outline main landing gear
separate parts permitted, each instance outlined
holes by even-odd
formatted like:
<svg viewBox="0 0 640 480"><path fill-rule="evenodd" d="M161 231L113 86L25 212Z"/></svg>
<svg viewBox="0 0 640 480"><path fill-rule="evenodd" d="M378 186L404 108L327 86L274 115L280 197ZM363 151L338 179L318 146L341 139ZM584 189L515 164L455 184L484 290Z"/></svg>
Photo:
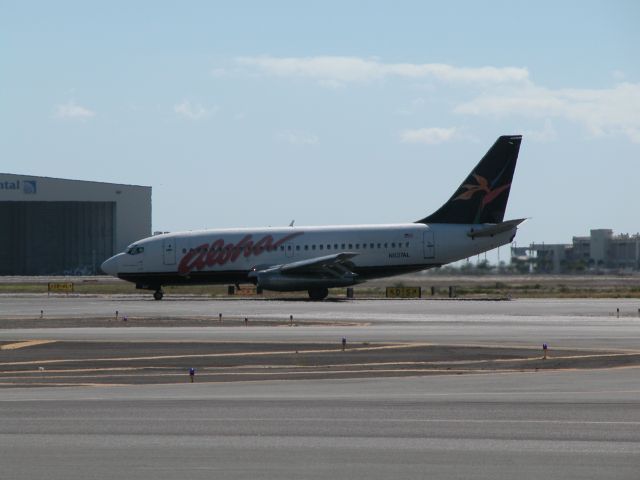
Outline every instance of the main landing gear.
<svg viewBox="0 0 640 480"><path fill-rule="evenodd" d="M163 290L159 288L154 292L153 297L156 301L162 300L164 294Z"/></svg>
<svg viewBox="0 0 640 480"><path fill-rule="evenodd" d="M319 301L325 299L328 295L328 289L326 288L316 288L312 289L309 289L308 292L310 299L315 301Z"/></svg>

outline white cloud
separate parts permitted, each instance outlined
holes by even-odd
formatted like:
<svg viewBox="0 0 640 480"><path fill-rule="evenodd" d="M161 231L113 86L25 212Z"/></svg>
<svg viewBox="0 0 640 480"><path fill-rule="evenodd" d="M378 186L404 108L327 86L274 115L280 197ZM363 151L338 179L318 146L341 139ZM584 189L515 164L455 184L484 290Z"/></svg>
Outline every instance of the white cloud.
<svg viewBox="0 0 640 480"><path fill-rule="evenodd" d="M522 67L462 67L437 63L386 63L378 59L346 56L275 57L261 56L238 57L234 60L237 67L260 74L282 77L308 79L323 86L338 87L388 79L420 80L421 84L428 83L436 90L430 95L446 95L446 88L463 87L463 93L470 96L468 101L458 101L454 113L483 117L490 116L503 117L519 115L525 118L535 118L545 120L559 118L583 126L591 136L623 135L640 144L640 83L624 82L624 72L618 71L612 73L619 82L612 87L599 89L574 88L554 89L538 85L530 78L529 71ZM404 131L401 136L403 142L415 142L434 143L448 140L444 133L431 129ZM550 141L556 134L550 126L535 133L540 141ZM418 103L399 109L396 113L408 115L425 108Z"/></svg>
<svg viewBox="0 0 640 480"><path fill-rule="evenodd" d="M73 101L70 101L65 104L61 104L56 106L54 117L61 119L78 120L85 121L95 116L95 112L87 108L77 104Z"/></svg>
<svg viewBox="0 0 640 480"><path fill-rule="evenodd" d="M612 88L604 89L551 89L529 85L519 89L502 90L501 92L483 94L470 101L457 106L454 111L461 114L503 116L514 115L543 118L560 117L583 125L592 136L619 134L625 135L634 142L640 143L640 84L620 83Z"/></svg>
<svg viewBox="0 0 640 480"><path fill-rule="evenodd" d="M526 130L522 132L525 138L533 140L539 142L544 143L554 141L557 137L557 133L550 120L548 118L544 124L543 128L540 130Z"/></svg>
<svg viewBox="0 0 640 480"><path fill-rule="evenodd" d="M401 142L406 143L412 143L437 144L449 141L457 135L457 128L439 128L435 127L433 128L425 128L410 130L406 130L400 133Z"/></svg>
<svg viewBox="0 0 640 480"><path fill-rule="evenodd" d="M212 77L216 78L220 78L225 77L228 73L226 69L222 68L213 68L210 73Z"/></svg>
<svg viewBox="0 0 640 480"><path fill-rule="evenodd" d="M200 104L194 103L192 104L189 100L184 100L180 103L174 105L174 112L180 116L187 119L192 120L198 120L203 119L209 116L217 111L219 109L216 107L210 108L208 109Z"/></svg>
<svg viewBox="0 0 640 480"><path fill-rule="evenodd" d="M267 74L286 77L304 77L314 79L326 86L341 86L349 83L364 82L391 77L410 79L434 79L446 82L479 83L484 84L519 82L526 81L529 75L527 68L511 67L455 67L447 64L431 63L384 63L377 60L343 56L285 57L257 56L259 57L237 57L236 63L245 67L256 68Z"/></svg>
<svg viewBox="0 0 640 480"><path fill-rule="evenodd" d="M622 81L626 80L626 75L624 71L620 70L614 70L612 73L612 75L613 79L619 82Z"/></svg>
<svg viewBox="0 0 640 480"><path fill-rule="evenodd" d="M290 130L280 131L282 132L277 133L276 138L281 142L287 143L293 145L316 145L319 143L319 139L317 135L305 132L295 132Z"/></svg>
<svg viewBox="0 0 640 480"><path fill-rule="evenodd" d="M401 108L396 111L397 114L404 115L411 115L418 111L423 109L426 102L425 102L424 98L419 97L412 100L408 105Z"/></svg>

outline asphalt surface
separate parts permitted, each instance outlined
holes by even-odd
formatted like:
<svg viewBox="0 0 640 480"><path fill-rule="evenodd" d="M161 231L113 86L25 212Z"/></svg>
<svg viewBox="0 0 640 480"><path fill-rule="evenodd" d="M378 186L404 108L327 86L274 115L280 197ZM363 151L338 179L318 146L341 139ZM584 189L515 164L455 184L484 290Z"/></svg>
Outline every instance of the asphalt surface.
<svg viewBox="0 0 640 480"><path fill-rule="evenodd" d="M174 299L157 302L146 298L113 297L75 298L36 296L32 297L0 297L0 341L10 341L35 339L109 341L186 341L335 342L344 337L354 342L429 342L441 344L467 344L537 346L548 343L549 347L640 350L640 301L627 299L587 300L441 301L357 301L324 302L290 301ZM100 327L82 328L98 320L102 322ZM297 327L288 327L291 314ZM52 327L51 323L69 326L65 328ZM218 313L223 313L223 323L218 322ZM125 314L129 318L126 323L121 320ZM40 309L44 318L40 321ZM244 318L249 319L246 328Z"/></svg>
<svg viewBox="0 0 640 480"><path fill-rule="evenodd" d="M154 301L150 295L77 296L35 294L1 294L0 299L1 317L38 318L42 309L47 317L113 317L116 311L130 316L163 317L217 317L218 313L234 316L246 315L257 318L280 319L291 314L304 319L361 320L365 317L367 321L421 321L427 316L452 314L478 316L510 315L517 316L614 316L618 307L623 317L638 318L640 299L520 299L505 301L431 299L413 300L360 300L332 299L322 302L312 302L305 299L285 300L265 300L254 298L213 299L205 297L167 296L161 301Z"/></svg>
<svg viewBox="0 0 640 480"><path fill-rule="evenodd" d="M253 382L122 387L15 389L0 392L0 458L3 479L94 479L113 478L142 479L276 478L281 479L320 478L386 479L390 478L573 479L637 479L640 468L640 388L638 368L589 371L351 380Z"/></svg>
<svg viewBox="0 0 640 480"><path fill-rule="evenodd" d="M478 374L492 371L511 372L534 372L544 370L610 368L640 366L640 352L628 353L556 349L544 359L540 348L452 346L412 343L396 344L345 343L344 350L340 343L329 344L309 343L292 344L286 343L152 342L47 342L0 343L0 387L46 386L183 383L195 380L202 382L226 382L251 380L353 378L426 375ZM191 368L198 374L190 376Z"/></svg>
<svg viewBox="0 0 640 480"><path fill-rule="evenodd" d="M565 479L640 479L640 367L424 376L222 382L122 386L10 388L0 390L0 461L3 479L49 478L53 479L118 478L136 479L213 478L343 478L366 479L410 478ZM510 348L539 347L545 341L554 349L634 353L640 350L640 322L636 300L534 300L501 302L431 301L367 301L343 302L222 301L179 299L157 302L141 298L47 298L42 296L4 297L0 297L0 322L22 322L23 328L0 328L1 344L35 339L59 341L61 346L86 342L178 342L311 343L332 345L345 335L351 343L423 342L427 344ZM70 328L38 327L40 309L46 319L73 320ZM100 318L112 323L102 327L82 328L83 319ZM131 318L126 324L111 318L116 308ZM209 327L185 326L195 318L213 322ZM163 327L145 328L161 317L168 323ZM285 325L292 314L299 327ZM219 311L228 321L216 324ZM248 315L248 327L240 320Z"/></svg>

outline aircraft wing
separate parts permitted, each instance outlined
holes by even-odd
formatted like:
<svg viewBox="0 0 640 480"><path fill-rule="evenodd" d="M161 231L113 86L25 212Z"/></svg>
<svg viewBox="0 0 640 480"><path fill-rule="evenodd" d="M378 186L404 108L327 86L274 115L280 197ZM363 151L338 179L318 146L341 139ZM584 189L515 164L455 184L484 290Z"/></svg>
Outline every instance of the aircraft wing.
<svg viewBox="0 0 640 480"><path fill-rule="evenodd" d="M337 269L343 271L349 269L345 264L352 258L358 255L357 253L347 252L343 252L341 253L334 254L303 260L282 265L281 265L279 269L282 273L294 274L311 273L318 273L323 272L332 273Z"/></svg>
<svg viewBox="0 0 640 480"><path fill-rule="evenodd" d="M278 291L290 291L309 288L322 287L327 288L353 285L356 281L357 274L352 271L352 264L348 261L359 254L351 252L343 252L272 266L257 266L249 274L249 278L255 279L258 286Z"/></svg>

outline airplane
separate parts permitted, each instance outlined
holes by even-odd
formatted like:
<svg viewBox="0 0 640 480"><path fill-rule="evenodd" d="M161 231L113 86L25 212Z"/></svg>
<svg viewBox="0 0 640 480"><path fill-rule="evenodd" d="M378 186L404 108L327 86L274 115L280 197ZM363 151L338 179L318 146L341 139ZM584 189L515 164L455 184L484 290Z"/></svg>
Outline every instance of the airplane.
<svg viewBox="0 0 640 480"><path fill-rule="evenodd" d="M525 219L503 221L522 137L518 135L500 136L448 201L432 214L414 222L396 224L299 227L291 223L289 227L218 229L161 234L134 242L125 251L106 260L101 267L104 272L136 284L136 288L152 290L155 300L163 299L163 286L197 284L253 284L262 289L282 292L307 291L311 300L322 300L327 297L329 288L352 286L373 279L429 269L472 256L512 242L519 226Z"/></svg>

